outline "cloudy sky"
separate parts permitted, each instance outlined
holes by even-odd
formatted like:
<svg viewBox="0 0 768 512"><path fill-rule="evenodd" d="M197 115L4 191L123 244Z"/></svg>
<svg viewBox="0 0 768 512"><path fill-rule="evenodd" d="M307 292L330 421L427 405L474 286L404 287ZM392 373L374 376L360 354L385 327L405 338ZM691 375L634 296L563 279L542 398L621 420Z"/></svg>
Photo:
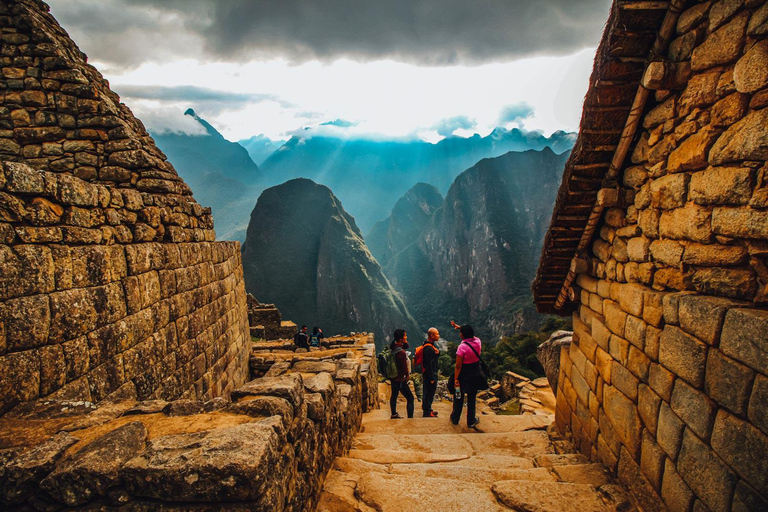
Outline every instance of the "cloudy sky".
<svg viewBox="0 0 768 512"><path fill-rule="evenodd" d="M54 15L132 109L151 130L196 131L195 124L181 113L191 106L232 141L263 133L274 139L285 138L308 127L318 132L385 138L416 137L434 141L449 135L486 134L498 126L544 131L576 130L593 58L612 1L606 0L73 0L48 0Z"/></svg>

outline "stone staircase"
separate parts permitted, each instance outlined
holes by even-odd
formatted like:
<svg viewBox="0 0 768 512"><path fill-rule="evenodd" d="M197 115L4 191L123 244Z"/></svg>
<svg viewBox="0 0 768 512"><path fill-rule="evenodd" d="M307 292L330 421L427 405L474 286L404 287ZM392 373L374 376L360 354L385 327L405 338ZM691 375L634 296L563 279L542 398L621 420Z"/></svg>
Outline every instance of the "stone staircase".
<svg viewBox="0 0 768 512"><path fill-rule="evenodd" d="M554 433L549 415L498 416L480 405L481 423L477 429L467 429L464 418L456 427L448 421L451 403L437 402L434 407L439 413L439 418L421 418L417 402L417 418L390 421L388 406L364 414L362 431L355 437L351 450L345 457L337 459L326 480L317 510L338 512L355 511L411 511L424 510L457 511L461 510L546 512L551 511L607 512L637 510L622 488L615 483L602 465L590 463L583 455L568 452L569 444ZM404 402L399 408L404 412Z"/></svg>

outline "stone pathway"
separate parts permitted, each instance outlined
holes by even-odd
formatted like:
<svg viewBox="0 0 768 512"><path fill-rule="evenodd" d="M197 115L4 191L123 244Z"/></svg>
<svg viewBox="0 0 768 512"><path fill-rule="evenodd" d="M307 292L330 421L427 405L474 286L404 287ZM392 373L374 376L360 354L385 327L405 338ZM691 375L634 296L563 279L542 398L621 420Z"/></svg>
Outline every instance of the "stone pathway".
<svg viewBox="0 0 768 512"><path fill-rule="evenodd" d="M602 465L590 463L583 455L567 453L569 444L552 433L550 415L503 416L494 414L487 408L481 408L481 423L477 429L467 429L464 417L457 427L449 422L450 402L437 402L434 407L439 413L439 418L421 418L418 402L415 419L390 420L388 406L365 414L361 431L355 438L348 456L337 459L326 480L317 510L338 512L357 511L398 511L439 510L443 512L464 510L545 512L552 511L608 512L636 510L621 487L615 484Z"/></svg>

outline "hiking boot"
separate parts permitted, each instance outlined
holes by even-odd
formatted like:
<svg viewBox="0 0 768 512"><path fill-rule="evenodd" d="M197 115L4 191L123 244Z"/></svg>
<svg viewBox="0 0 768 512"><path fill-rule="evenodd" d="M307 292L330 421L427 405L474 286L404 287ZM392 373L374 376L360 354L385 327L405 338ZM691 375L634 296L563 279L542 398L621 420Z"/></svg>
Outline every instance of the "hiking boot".
<svg viewBox="0 0 768 512"><path fill-rule="evenodd" d="M423 417L428 418L432 417L433 418L438 416L436 412L433 411L423 412Z"/></svg>
<svg viewBox="0 0 768 512"><path fill-rule="evenodd" d="M458 425L459 423L459 419L455 419L454 417L450 417L451 423L454 425Z"/></svg>
<svg viewBox="0 0 768 512"><path fill-rule="evenodd" d="M471 423L472 424L468 423L468 427L470 428L474 428L475 427L479 424L480 420L480 418L479 417L475 417L473 422Z"/></svg>
<svg viewBox="0 0 768 512"><path fill-rule="evenodd" d="M390 419L401 419L404 418L397 413L391 415Z"/></svg>
<svg viewBox="0 0 768 512"><path fill-rule="evenodd" d="M433 417L437 417L438 416L438 412L433 410L429 411L432 413Z"/></svg>

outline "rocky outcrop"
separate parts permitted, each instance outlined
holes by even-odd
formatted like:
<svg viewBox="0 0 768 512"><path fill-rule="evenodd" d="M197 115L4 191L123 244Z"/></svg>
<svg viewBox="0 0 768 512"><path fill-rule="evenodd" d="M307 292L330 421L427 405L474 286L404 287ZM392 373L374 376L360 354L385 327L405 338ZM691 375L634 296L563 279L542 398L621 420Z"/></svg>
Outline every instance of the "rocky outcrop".
<svg viewBox="0 0 768 512"><path fill-rule="evenodd" d="M557 393L558 385L558 377L560 370L560 355L563 348L568 350L572 341L573 333L569 331L555 331L549 338L538 346L537 351L537 357L539 361L544 369L547 380L553 392Z"/></svg>
<svg viewBox="0 0 768 512"><path fill-rule="evenodd" d="M537 327L539 319L530 303L529 286L535 271L540 245L549 220L566 154L557 155L547 148L542 151L512 152L497 158L483 160L460 175L451 186L441 207L437 209L417 240L391 258L385 268L385 272L395 288L402 293L408 307L423 327L437 319L455 318L470 322L484 336L494 338Z"/></svg>
<svg viewBox="0 0 768 512"><path fill-rule="evenodd" d="M403 197L398 200L389 216L385 219L376 223L366 237L366 242L371 252L381 265L385 266L392 257L418 238L437 208L442 205L443 197L434 186L423 183L416 183Z"/></svg>
<svg viewBox="0 0 768 512"><path fill-rule="evenodd" d="M0 4L2 22L0 120L0 368L0 415L22 402L47 397L97 402L107 398L210 398L225 394L247 381L248 331L239 244L216 242L210 209L201 206L144 128L49 13L47 5L37 0L11 0Z"/></svg>
<svg viewBox="0 0 768 512"><path fill-rule="evenodd" d="M266 190L260 197L252 213L243 255L246 286L249 291L263 300L276 304L284 314L301 324L321 327L325 333L372 330L380 344L386 343L396 328L405 328L413 333L418 331L400 296L390 285L379 265L369 252L355 223L328 188L305 179L296 179Z"/></svg>
<svg viewBox="0 0 768 512"><path fill-rule="evenodd" d="M344 349L311 354L275 353L271 357L288 365L283 374L254 380L232 393L233 402L225 399L134 402L129 400L95 405L78 402L38 401L18 407L0 419L3 435L0 441L0 502L5 510L51 509L88 510L98 509L169 510L227 509L244 510L311 510L317 502L322 483L335 457L346 453L361 423L362 413L376 406L376 361L372 337L358 334Z"/></svg>

